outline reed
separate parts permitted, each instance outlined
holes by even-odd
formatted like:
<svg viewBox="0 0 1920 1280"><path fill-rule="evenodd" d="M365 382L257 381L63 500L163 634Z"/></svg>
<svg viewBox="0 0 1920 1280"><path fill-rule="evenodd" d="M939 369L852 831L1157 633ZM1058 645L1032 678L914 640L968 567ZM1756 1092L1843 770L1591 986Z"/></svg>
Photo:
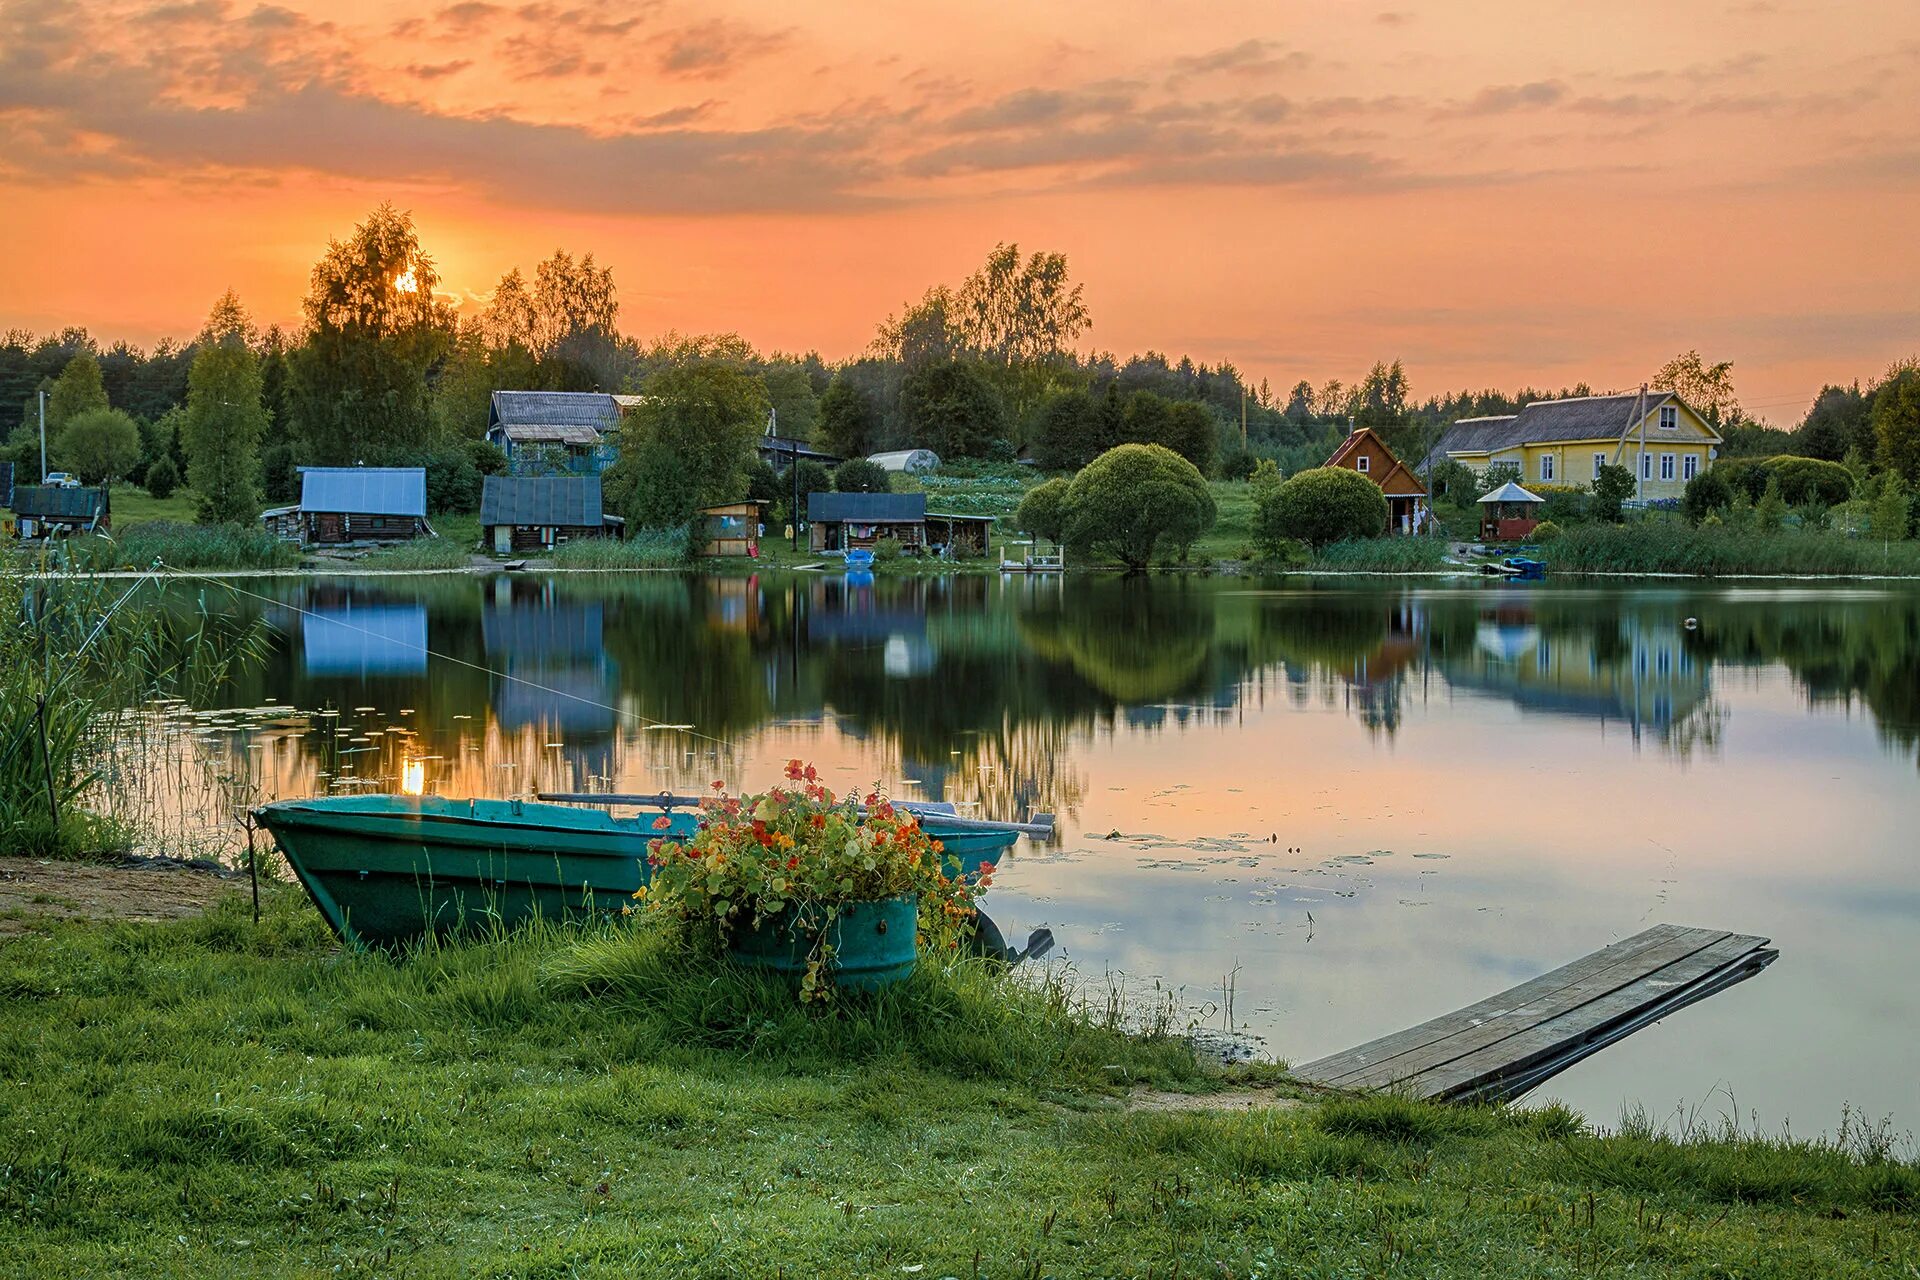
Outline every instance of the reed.
<svg viewBox="0 0 1920 1280"><path fill-rule="evenodd" d="M1881 541L1824 531L1787 529L1768 531L1711 525L1691 526L1679 520L1650 519L1628 524L1587 524L1568 527L1560 537L1542 545L1540 555L1555 569L1592 572L1693 574L1711 576L1738 574L1775 575L1920 574L1920 541Z"/></svg>
<svg viewBox="0 0 1920 1280"><path fill-rule="evenodd" d="M301 560L299 549L261 529L226 524L214 525L189 524L170 520L149 520L128 525L112 533L74 540L64 549L71 567L84 571L151 568L155 565L191 569L268 569L293 567Z"/></svg>
<svg viewBox="0 0 1920 1280"><path fill-rule="evenodd" d="M584 539L567 543L556 549L552 557L553 563L560 568L607 570L665 568L685 565L691 557L690 535L685 529L639 529L626 539L604 538Z"/></svg>

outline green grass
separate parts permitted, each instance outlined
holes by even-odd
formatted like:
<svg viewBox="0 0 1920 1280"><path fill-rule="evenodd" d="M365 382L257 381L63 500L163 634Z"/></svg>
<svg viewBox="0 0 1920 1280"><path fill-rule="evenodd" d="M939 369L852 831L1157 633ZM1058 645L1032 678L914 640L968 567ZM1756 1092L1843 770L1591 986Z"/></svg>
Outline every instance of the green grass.
<svg viewBox="0 0 1920 1280"><path fill-rule="evenodd" d="M551 558L556 567L575 569L596 569L609 570L677 567L687 563L689 556L688 538L683 531L639 529L627 539L598 538L569 542L556 549Z"/></svg>
<svg viewBox="0 0 1920 1280"><path fill-rule="evenodd" d="M195 519L194 494L183 486L164 499L154 498L143 489L130 485L116 486L111 493L111 508L113 524L118 529L143 521L164 520L191 524Z"/></svg>
<svg viewBox="0 0 1920 1280"><path fill-rule="evenodd" d="M158 561L169 567L189 569L270 569L296 566L301 560L299 548L256 527L183 523L165 519L132 522L116 521L110 537L78 537L67 545L78 565L94 569L146 568Z"/></svg>
<svg viewBox="0 0 1920 1280"><path fill-rule="evenodd" d="M449 570L467 567L473 553L468 545L443 536L416 539L373 550L355 563L360 567L371 569L406 570Z"/></svg>
<svg viewBox="0 0 1920 1280"><path fill-rule="evenodd" d="M457 513L444 513L430 517L429 523L439 538L457 547L470 551L479 551L482 532L478 511Z"/></svg>
<svg viewBox="0 0 1920 1280"><path fill-rule="evenodd" d="M1838 533L1789 529L1772 532L1708 525L1695 528L1677 518L1653 519L1624 524L1587 524L1568 527L1560 537L1542 545L1540 555L1555 569L1630 573L1745 574L1920 574L1920 541L1884 543L1867 538L1850 538Z"/></svg>
<svg viewBox="0 0 1920 1280"><path fill-rule="evenodd" d="M0 944L0 1274L36 1275L785 1276L1853 1276L1910 1274L1920 1262L1919 1171L1876 1146L1590 1134L1566 1111L1448 1110L1390 1098L1208 1113L1125 1110L1114 1095L1129 1082L1203 1091L1221 1082L1174 1038L1130 1039L1055 986L1012 984L967 964L822 1015L798 1010L783 987L690 959L652 933L616 924L427 950L402 960L339 954L303 899L274 889L257 929L236 896L204 918L168 925L65 924Z"/></svg>

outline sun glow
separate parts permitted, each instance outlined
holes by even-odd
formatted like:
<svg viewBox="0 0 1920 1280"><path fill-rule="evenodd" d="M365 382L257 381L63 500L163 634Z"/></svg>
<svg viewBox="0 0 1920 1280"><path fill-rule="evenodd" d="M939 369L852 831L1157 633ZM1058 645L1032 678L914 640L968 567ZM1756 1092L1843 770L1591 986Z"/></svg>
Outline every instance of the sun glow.
<svg viewBox="0 0 1920 1280"><path fill-rule="evenodd" d="M418 796L423 794L425 782L424 761L408 759L403 762L402 790L405 794Z"/></svg>
<svg viewBox="0 0 1920 1280"><path fill-rule="evenodd" d="M419 285L415 271L411 266L394 279L395 289L405 293L414 293L418 291Z"/></svg>

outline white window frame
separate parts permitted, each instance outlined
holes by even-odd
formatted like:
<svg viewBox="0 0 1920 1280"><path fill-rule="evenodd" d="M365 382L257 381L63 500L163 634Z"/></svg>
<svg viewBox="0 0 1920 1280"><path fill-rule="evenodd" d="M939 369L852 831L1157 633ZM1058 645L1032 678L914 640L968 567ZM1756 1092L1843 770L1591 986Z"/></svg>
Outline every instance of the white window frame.
<svg viewBox="0 0 1920 1280"><path fill-rule="evenodd" d="M1606 461L1607 455L1603 452L1593 454L1593 479L1597 481L1601 477L1602 468L1607 465Z"/></svg>
<svg viewBox="0 0 1920 1280"><path fill-rule="evenodd" d="M1541 482L1546 483L1553 482L1555 478L1555 456L1550 453L1541 455L1539 469L1539 478Z"/></svg>
<svg viewBox="0 0 1920 1280"><path fill-rule="evenodd" d="M1653 476L1653 455L1642 451L1640 455L1641 471L1642 480L1651 480Z"/></svg>
<svg viewBox="0 0 1920 1280"><path fill-rule="evenodd" d="M1699 455L1691 452L1682 455L1682 479L1689 482L1699 474Z"/></svg>
<svg viewBox="0 0 1920 1280"><path fill-rule="evenodd" d="M1356 470L1364 475L1370 473L1370 456L1363 454L1359 454L1356 459Z"/></svg>
<svg viewBox="0 0 1920 1280"><path fill-rule="evenodd" d="M1676 454L1669 452L1663 452L1660 456L1660 478L1662 482L1670 482L1674 480L1676 475Z"/></svg>
<svg viewBox="0 0 1920 1280"><path fill-rule="evenodd" d="M1678 416L1677 407L1672 405L1664 405L1659 408L1658 427L1662 430L1678 430Z"/></svg>

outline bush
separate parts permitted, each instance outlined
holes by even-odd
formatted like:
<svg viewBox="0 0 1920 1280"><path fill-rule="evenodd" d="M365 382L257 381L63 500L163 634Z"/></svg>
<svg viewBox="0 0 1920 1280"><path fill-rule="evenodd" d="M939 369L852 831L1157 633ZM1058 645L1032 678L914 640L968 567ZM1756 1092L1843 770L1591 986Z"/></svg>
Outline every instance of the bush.
<svg viewBox="0 0 1920 1280"><path fill-rule="evenodd" d="M1066 526L1068 497L1072 483L1067 477L1055 477L1027 492L1022 498L1014 514L1014 524L1019 530L1057 544L1062 540Z"/></svg>
<svg viewBox="0 0 1920 1280"><path fill-rule="evenodd" d="M1127 444L1110 449L1085 467L1072 481L1067 495L1066 542L1082 549L1109 554L1131 569L1144 568L1162 546L1184 552L1214 524L1218 511L1204 477L1191 462L1161 445Z"/></svg>
<svg viewBox="0 0 1920 1280"><path fill-rule="evenodd" d="M1465 500L1472 502L1508 483L1521 483L1522 473L1519 464L1504 462L1489 465L1479 476L1478 491Z"/></svg>
<svg viewBox="0 0 1920 1280"><path fill-rule="evenodd" d="M1778 483L1782 499L1791 506L1814 506L1825 508L1847 501L1852 494L1853 478L1847 468L1839 463L1804 457L1783 456L1767 460L1767 469Z"/></svg>
<svg viewBox="0 0 1920 1280"><path fill-rule="evenodd" d="M1257 455L1246 449L1235 449L1222 456L1219 466L1219 474L1222 479L1234 481L1243 481L1249 479L1260 461Z"/></svg>
<svg viewBox="0 0 1920 1280"><path fill-rule="evenodd" d="M889 474L883 467L866 459L856 458L841 463L833 472L833 486L836 491L850 493L883 493L891 491L891 480Z"/></svg>
<svg viewBox="0 0 1920 1280"><path fill-rule="evenodd" d="M556 548L552 556L552 563L558 568L608 570L664 568L685 564L690 557L691 539L689 529L683 528L641 529L628 539L592 538L569 542Z"/></svg>
<svg viewBox="0 0 1920 1280"><path fill-rule="evenodd" d="M877 539L872 548L873 555L876 562L899 559L903 553L902 543L896 538L890 536Z"/></svg>
<svg viewBox="0 0 1920 1280"><path fill-rule="evenodd" d="M1254 524L1255 539L1265 545L1281 538L1294 538L1316 548L1344 540L1376 537L1385 530L1389 509L1385 496L1373 482L1357 472L1341 467L1318 467L1298 473L1275 488L1265 490L1257 496Z"/></svg>
<svg viewBox="0 0 1920 1280"><path fill-rule="evenodd" d="M79 413L67 420L51 441L52 454L58 466L75 474L84 484L97 485L125 477L141 460L141 441L138 427L132 418L119 410L100 408Z"/></svg>
<svg viewBox="0 0 1920 1280"><path fill-rule="evenodd" d="M1635 482L1631 471L1622 465L1602 464L1593 483L1590 514L1595 518L1617 523L1620 519L1622 504L1635 494Z"/></svg>
<svg viewBox="0 0 1920 1280"><path fill-rule="evenodd" d="M1562 536L1564 531L1561 525L1551 520L1542 520L1533 530L1532 539L1539 542L1549 542Z"/></svg>
<svg viewBox="0 0 1920 1280"><path fill-rule="evenodd" d="M1539 509L1540 518L1564 524L1582 521L1588 517L1592 499L1586 487L1577 485L1539 484L1529 489L1544 500Z"/></svg>
<svg viewBox="0 0 1920 1280"><path fill-rule="evenodd" d="M1709 514L1731 507L1735 492L1720 469L1709 469L1698 474L1686 484L1682 500L1682 512L1690 523L1699 525Z"/></svg>
<svg viewBox="0 0 1920 1280"><path fill-rule="evenodd" d="M169 498L179 486L179 475L178 470L170 458L162 457L147 468L144 487L153 498L163 500Z"/></svg>

